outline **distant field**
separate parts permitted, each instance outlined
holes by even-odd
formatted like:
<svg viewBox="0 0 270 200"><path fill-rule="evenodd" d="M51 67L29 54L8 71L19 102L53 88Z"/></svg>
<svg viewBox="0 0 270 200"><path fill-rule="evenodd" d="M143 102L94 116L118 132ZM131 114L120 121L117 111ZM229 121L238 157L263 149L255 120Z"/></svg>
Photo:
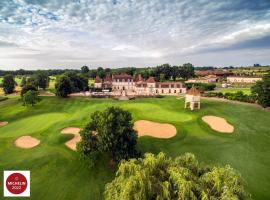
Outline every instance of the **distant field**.
<svg viewBox="0 0 270 200"><path fill-rule="evenodd" d="M225 89L220 89L213 91L216 92L222 92L223 94L227 92L234 93L239 92L237 91L241 91L245 94L251 94L251 92L250 88L223 88Z"/></svg>

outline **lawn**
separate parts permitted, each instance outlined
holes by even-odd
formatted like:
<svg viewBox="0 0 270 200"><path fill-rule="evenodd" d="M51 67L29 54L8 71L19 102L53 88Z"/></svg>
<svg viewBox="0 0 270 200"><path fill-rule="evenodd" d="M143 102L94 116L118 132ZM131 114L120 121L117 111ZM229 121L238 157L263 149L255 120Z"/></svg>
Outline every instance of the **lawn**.
<svg viewBox="0 0 270 200"><path fill-rule="evenodd" d="M73 136L60 134L60 130L69 126L83 127L88 122L90 114L97 110L102 110L109 106L119 106L131 112L134 120L143 119L171 123L176 126L178 132L176 136L170 139L157 139L149 137L143 137L139 139L138 146L141 151L157 153L163 151L173 157L186 152L193 152L200 161L209 164L229 164L241 173L249 191L254 199L263 200L270 198L270 175L269 171L270 161L270 147L269 143L270 135L270 112L251 106L206 100L202 101L202 110L193 112L184 109L184 100L173 97L140 99L123 102L110 99L96 99L78 98L60 99L56 97L42 97L42 101L34 107L23 107L16 97L0 102L0 121L10 121L7 126L0 128L0 171L13 169L20 170L31 170L31 199L56 199L60 200L77 199L102 199L105 184L114 178L114 170L109 166L107 156L101 156L97 165L92 169L87 168L87 162L80 160L78 154L70 150L63 144ZM235 133L231 135L226 135L214 132L203 122L200 117L207 114L217 115L225 118L235 126ZM16 148L13 143L17 137L26 134L31 135L41 140L41 144L36 148L25 150ZM1 173L0 180L3 180L3 174ZM0 187L0 195L4 189Z"/></svg>
<svg viewBox="0 0 270 200"><path fill-rule="evenodd" d="M231 93L235 93L239 91L241 91L245 94L251 94L251 92L250 88L223 88L225 89L220 89L213 91L216 92L222 92L224 94L227 92Z"/></svg>

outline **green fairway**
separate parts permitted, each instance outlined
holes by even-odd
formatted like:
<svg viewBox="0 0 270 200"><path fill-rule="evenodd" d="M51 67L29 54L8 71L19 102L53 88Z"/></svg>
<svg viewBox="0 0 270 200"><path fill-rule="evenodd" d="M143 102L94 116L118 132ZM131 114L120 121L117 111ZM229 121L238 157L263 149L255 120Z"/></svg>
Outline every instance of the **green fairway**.
<svg viewBox="0 0 270 200"><path fill-rule="evenodd" d="M61 129L71 126L82 127L88 122L91 113L97 110L103 110L110 105L119 106L131 112L134 120L143 119L174 124L177 129L177 135L170 139L160 139L148 137L139 138L138 146L141 151L156 153L162 151L174 157L185 152L193 152L199 160L207 164L229 164L240 172L245 181L248 190L252 195L254 199L265 200L270 198L270 175L269 171L270 161L270 112L253 106L219 102L212 100L203 100L201 110L192 112L184 109L184 99L176 99L176 97L156 98L145 98L128 101L118 101L110 99L99 99L77 98L62 99L55 97L42 97L42 101L33 107L23 107L17 98L11 98L0 102L0 121L9 121L8 125L0 128L0 170L31 170L31 199L83 200L90 199L102 199L105 184L113 179L115 171L108 165L109 161L105 156L101 156L97 165L93 169L89 169L86 162L79 159L78 154L67 148L64 143L73 136L60 134ZM236 128L234 134L228 135L215 132L202 122L201 117L209 114L223 117ZM37 138L41 141L40 145L32 149L25 150L14 147L14 142L17 137L22 135L30 135ZM3 173L1 173L0 180L3 180ZM0 194L4 193L1 185Z"/></svg>

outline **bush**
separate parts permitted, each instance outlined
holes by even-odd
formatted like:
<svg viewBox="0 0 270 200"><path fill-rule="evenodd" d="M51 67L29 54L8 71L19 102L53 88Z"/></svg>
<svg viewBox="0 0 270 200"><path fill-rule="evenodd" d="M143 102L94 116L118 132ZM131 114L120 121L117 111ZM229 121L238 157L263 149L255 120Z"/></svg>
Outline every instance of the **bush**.
<svg viewBox="0 0 270 200"><path fill-rule="evenodd" d="M237 91L239 92L233 93L227 92L224 94L220 92L213 92L205 93L204 96L207 97L213 97L224 98L230 100L245 102L251 103L255 103L256 101L256 96L252 94L250 95L245 94L241 91Z"/></svg>
<svg viewBox="0 0 270 200"><path fill-rule="evenodd" d="M216 84L212 83L186 83L186 85L188 89L192 88L193 84L195 88L203 92L206 91L212 91L216 88Z"/></svg>

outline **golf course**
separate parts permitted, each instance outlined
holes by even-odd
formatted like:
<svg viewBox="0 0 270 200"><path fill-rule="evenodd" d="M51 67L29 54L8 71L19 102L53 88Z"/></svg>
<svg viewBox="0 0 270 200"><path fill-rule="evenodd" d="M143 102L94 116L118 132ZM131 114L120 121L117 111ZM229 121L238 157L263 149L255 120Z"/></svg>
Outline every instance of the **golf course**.
<svg viewBox="0 0 270 200"><path fill-rule="evenodd" d="M110 106L118 106L131 112L134 122L141 120L148 120L154 122L173 124L177 131L175 136L168 138L158 138L147 136L138 137L138 148L142 153L149 152L157 154L162 151L170 156L175 157L186 152L194 153L201 162L208 165L230 165L239 172L244 180L246 189L251 194L253 199L260 200L270 199L270 175L269 171L270 161L270 112L253 105L246 105L203 99L200 110L192 111L184 109L184 98L169 97L159 98L139 98L128 101L119 101L108 98L100 99L77 97L68 98L48 97L41 97L41 101L32 107L23 106L18 97L14 96L0 102L0 122L9 122L4 126L0 127L0 170L31 170L31 199L81 200L92 199L102 199L105 185L115 177L115 169L109 165L109 160L105 155L101 156L96 166L89 168L86 160L82 160L76 151L67 148L65 143L73 138L73 134L61 134L61 130L68 127L74 127L83 128L90 121L90 114L98 110L103 110ZM234 128L233 133L221 133L215 131L201 119L207 115L222 117ZM37 139L38 143L35 147L27 149L18 148L15 144L16 139L27 135ZM0 180L3 180L3 174L0 174ZM1 185L0 194L4 193Z"/></svg>

